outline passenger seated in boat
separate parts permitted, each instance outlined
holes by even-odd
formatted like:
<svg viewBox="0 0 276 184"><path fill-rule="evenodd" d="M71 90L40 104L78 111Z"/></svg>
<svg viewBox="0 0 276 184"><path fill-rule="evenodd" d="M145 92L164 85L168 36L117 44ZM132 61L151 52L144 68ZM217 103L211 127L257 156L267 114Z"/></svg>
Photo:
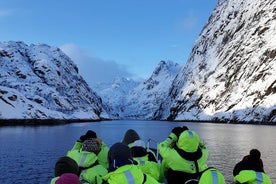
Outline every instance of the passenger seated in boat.
<svg viewBox="0 0 276 184"><path fill-rule="evenodd" d="M91 184L101 184L102 182L102 176L106 175L107 173L107 169L99 163L97 155L98 155L101 149L99 140L97 139L86 139L88 140L84 140L82 144L82 148L80 150L76 149L71 149L73 150L68 151L67 156L75 160L77 163L79 167L80 173L80 181L84 184L84 183Z"/></svg>
<svg viewBox="0 0 276 184"><path fill-rule="evenodd" d="M70 157L64 156L65 157L60 157L57 161L55 165L55 176L51 181L50 183L53 184L80 184L79 178L78 173L79 175L79 168L75 160L71 159Z"/></svg>
<svg viewBox="0 0 276 184"><path fill-rule="evenodd" d="M122 143L126 145L130 148L132 155L133 159L138 162L139 165L143 172L143 173L148 174L154 178L158 181L159 181L161 177L160 174L160 166L158 162L154 152L148 148L147 149L144 141L143 141L135 130L131 129L130 129L128 130L127 130L122 141Z"/></svg>
<svg viewBox="0 0 276 184"><path fill-rule="evenodd" d="M168 184L182 184L189 180L194 179L199 179L201 172L208 168L206 162L208 158L208 151L204 144L200 140L198 134L194 131L190 130L185 126L183 127L177 127L173 128L167 139L158 145L159 152L162 157L161 171L167 180Z"/></svg>
<svg viewBox="0 0 276 184"><path fill-rule="evenodd" d="M144 174L139 166L138 166L137 162L133 160L130 148L126 145L122 143L115 143L115 144L111 146L108 155L109 165L108 174L103 177L104 181L105 180L104 184L127 184L131 183L140 184L158 184L158 182L154 178L147 174Z"/></svg>
<svg viewBox="0 0 276 184"><path fill-rule="evenodd" d="M261 184L270 184L272 183L269 177L265 174L261 157L261 152L257 149L251 149L248 156L244 156L242 160L236 164L233 170L234 182L237 184L243 183L250 184L260 183Z"/></svg>
<svg viewBox="0 0 276 184"><path fill-rule="evenodd" d="M97 140L100 144L100 150L98 154L97 155L99 164L100 164L106 168L107 170L108 166L108 162L107 157L109 149L109 148L101 138L99 138L95 132L91 130L88 130L86 133L86 134L80 136L80 137L75 143L72 149L73 150L81 150L83 146L83 142L86 140Z"/></svg>

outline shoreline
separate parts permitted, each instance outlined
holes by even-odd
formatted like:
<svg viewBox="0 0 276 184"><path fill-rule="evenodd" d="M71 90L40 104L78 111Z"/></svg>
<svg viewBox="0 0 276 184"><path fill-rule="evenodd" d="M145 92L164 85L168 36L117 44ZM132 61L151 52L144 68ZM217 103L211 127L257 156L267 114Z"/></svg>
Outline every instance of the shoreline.
<svg viewBox="0 0 276 184"><path fill-rule="evenodd" d="M174 120L170 122L193 122L206 123L223 124L233 124L250 125L276 125L276 122L259 121L245 121L229 120L212 120L214 121L206 120Z"/></svg>
<svg viewBox="0 0 276 184"><path fill-rule="evenodd" d="M3 126L41 126L48 125L46 126L55 125L63 125L77 122L81 123L88 122L95 122L108 121L112 121L112 119L100 119L96 120L92 119L0 119L0 127ZM176 120L172 121L168 120L157 120L159 121L178 122L207 123L226 124L235 124L254 125L276 125L276 122L269 122L251 121L234 121L230 120L226 121L218 120L214 121L204 120ZM158 121L156 120L146 120L149 121ZM121 121L125 121L125 118L124 120Z"/></svg>
<svg viewBox="0 0 276 184"><path fill-rule="evenodd" d="M63 125L72 123L77 122L95 122L104 121L102 120L82 119L0 119L0 127L3 126L41 126L48 125L46 126L55 125Z"/></svg>

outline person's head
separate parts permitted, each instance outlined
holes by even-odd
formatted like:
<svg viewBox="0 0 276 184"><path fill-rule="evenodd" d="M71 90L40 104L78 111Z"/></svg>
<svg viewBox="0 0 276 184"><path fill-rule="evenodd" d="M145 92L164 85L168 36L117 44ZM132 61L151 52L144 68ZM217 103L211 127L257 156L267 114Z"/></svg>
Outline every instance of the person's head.
<svg viewBox="0 0 276 184"><path fill-rule="evenodd" d="M130 148L126 145L122 143L116 143L112 145L109 150L108 155L108 159L109 163L112 163L114 160L119 159L123 160L132 159L132 156Z"/></svg>
<svg viewBox="0 0 276 184"><path fill-rule="evenodd" d="M184 151L189 153L193 153L197 151L199 146L200 140L198 134L194 131L188 130L184 130L180 135L178 140L176 144L178 148Z"/></svg>
<svg viewBox="0 0 276 184"><path fill-rule="evenodd" d="M257 149L251 149L249 153L250 158L255 161L259 161L260 157L261 159L261 154L259 150Z"/></svg>
<svg viewBox="0 0 276 184"><path fill-rule="evenodd" d="M79 178L76 174L68 173L64 173L66 174L62 174L56 181L55 184L80 184Z"/></svg>
<svg viewBox="0 0 276 184"><path fill-rule="evenodd" d="M101 148L99 141L96 139L87 139L89 140L85 140L82 145L82 151L92 152L96 154L98 154L100 152Z"/></svg>
<svg viewBox="0 0 276 184"><path fill-rule="evenodd" d="M123 139L122 142L123 143L127 145L130 145L128 144L132 143L137 140L140 140L140 137L136 131L132 129L128 129L125 134Z"/></svg>
<svg viewBox="0 0 276 184"><path fill-rule="evenodd" d="M88 130L85 135L85 138L88 139L92 139L97 138L97 134L93 131L92 130Z"/></svg>
<svg viewBox="0 0 276 184"><path fill-rule="evenodd" d="M65 173L70 173L78 175L79 171L79 169L78 165L75 160L74 160L69 157L66 156L59 158L55 165L55 177L60 176Z"/></svg>

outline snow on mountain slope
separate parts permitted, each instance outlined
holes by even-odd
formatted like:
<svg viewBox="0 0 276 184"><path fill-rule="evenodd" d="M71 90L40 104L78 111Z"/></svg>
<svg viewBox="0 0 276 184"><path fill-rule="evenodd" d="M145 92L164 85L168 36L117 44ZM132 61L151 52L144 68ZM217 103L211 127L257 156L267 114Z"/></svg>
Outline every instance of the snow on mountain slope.
<svg viewBox="0 0 276 184"><path fill-rule="evenodd" d="M202 31L193 48L187 63L182 68L173 82L169 96L162 104L161 108L155 112L154 119L185 120L215 120L238 121L247 121L276 122L276 44L275 40L276 36L276 0L220 0Z"/></svg>
<svg viewBox="0 0 276 184"><path fill-rule="evenodd" d="M60 49L43 44L37 45L27 45L22 42L0 42L0 64L1 68L0 73L0 119L85 119L98 120L102 118L109 118L100 98L91 90L83 79L78 73L78 69L71 59L64 54Z"/></svg>
<svg viewBox="0 0 276 184"><path fill-rule="evenodd" d="M124 108L126 104L126 100L127 94L128 96L131 90L132 90L140 84L140 82L129 78L119 77L118 77L111 83L104 83L106 84L101 83L97 85L93 88L102 98L103 102L104 103L110 108L110 112L113 116L112 117L116 119L121 117L120 116L121 112Z"/></svg>
<svg viewBox="0 0 276 184"><path fill-rule="evenodd" d="M155 112L159 107L161 103L166 97L168 94L168 90L172 81L175 77L175 75L179 72L180 68L178 64L171 61L161 61L153 72L150 78L141 83L136 87L129 91L128 95L126 95L124 99L124 103L117 105L121 107L120 108L118 113L120 118L129 119L149 119L153 116L153 112Z"/></svg>
<svg viewBox="0 0 276 184"><path fill-rule="evenodd" d="M117 79L111 84L106 86L102 84L94 88L97 93L102 97L104 103L108 104L112 115L119 119L149 119L153 116L153 112L155 112L159 107L162 101L167 97L169 88L173 79L174 79L176 74L180 71L180 67L178 64L171 61L161 61L156 68L150 78L146 80L141 82L123 78Z"/></svg>

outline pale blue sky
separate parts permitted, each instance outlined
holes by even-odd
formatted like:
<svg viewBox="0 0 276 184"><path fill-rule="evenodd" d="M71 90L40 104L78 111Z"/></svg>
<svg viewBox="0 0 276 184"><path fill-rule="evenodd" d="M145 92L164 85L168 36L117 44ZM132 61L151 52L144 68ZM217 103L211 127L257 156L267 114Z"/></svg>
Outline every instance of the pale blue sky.
<svg viewBox="0 0 276 184"><path fill-rule="evenodd" d="M52 46L61 47L75 62L79 66L81 74L87 79L90 84L113 77L120 74L126 76L149 77L160 60L169 60L174 61L182 65L185 63L195 41L217 3L217 0L0 0L0 41L23 41L28 44L32 43L36 44L41 43L45 43Z"/></svg>

